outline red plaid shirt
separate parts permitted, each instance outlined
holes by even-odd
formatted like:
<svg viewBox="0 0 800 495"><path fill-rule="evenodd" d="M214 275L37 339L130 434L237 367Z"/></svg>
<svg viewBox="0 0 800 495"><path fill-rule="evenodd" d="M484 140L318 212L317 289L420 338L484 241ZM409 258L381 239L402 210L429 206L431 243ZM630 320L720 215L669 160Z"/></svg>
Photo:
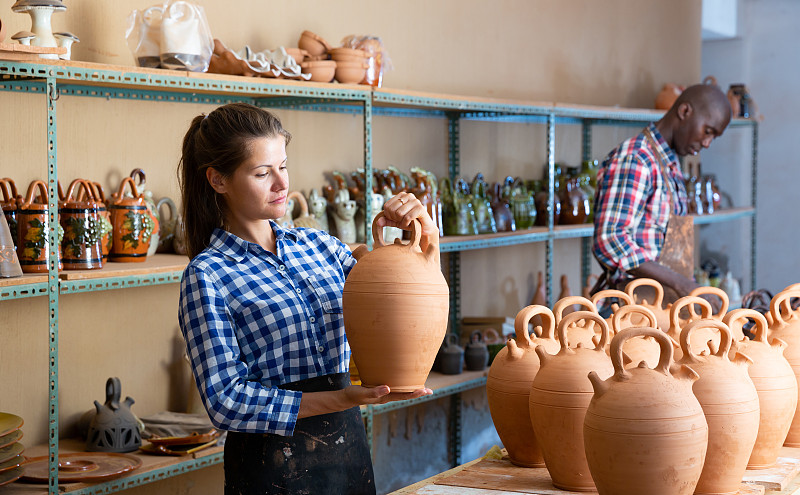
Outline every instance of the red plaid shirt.
<svg viewBox="0 0 800 495"><path fill-rule="evenodd" d="M687 213L687 196L677 157L652 123L648 126L658 146L655 150L649 144L645 131L625 141L610 153L598 170L595 205L593 254L609 273L609 280L612 284L628 278L626 272L648 261L656 261L663 245L669 217L669 187L664 181L655 153L659 153L666 164L667 175L673 184L674 214L683 215Z"/></svg>

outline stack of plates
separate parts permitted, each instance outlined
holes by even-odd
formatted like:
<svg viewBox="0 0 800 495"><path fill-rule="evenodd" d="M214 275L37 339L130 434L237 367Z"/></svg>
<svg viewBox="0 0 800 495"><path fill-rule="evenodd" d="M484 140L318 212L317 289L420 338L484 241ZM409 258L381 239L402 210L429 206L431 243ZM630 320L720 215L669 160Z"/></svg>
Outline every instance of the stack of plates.
<svg viewBox="0 0 800 495"><path fill-rule="evenodd" d="M21 465L25 459L22 454L24 450L24 446L19 441L22 437L22 432L20 429L23 424L23 418L12 414L0 412L0 486L13 482L22 476L23 472Z"/></svg>

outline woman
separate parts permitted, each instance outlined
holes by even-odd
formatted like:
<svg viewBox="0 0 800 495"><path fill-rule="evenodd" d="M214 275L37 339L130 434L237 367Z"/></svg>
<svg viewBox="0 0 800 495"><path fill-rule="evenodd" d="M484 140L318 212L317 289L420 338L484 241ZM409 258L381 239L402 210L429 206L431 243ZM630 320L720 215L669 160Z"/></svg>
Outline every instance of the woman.
<svg viewBox="0 0 800 495"><path fill-rule="evenodd" d="M409 393L392 393L387 385L371 388L350 385L348 370L350 351L345 337L341 303L344 280L356 262L346 245L324 232L311 229L281 229L273 220L284 216L289 188L286 147L291 137L274 115L250 104L232 103L195 118L184 138L179 171L189 262L181 284L179 319L201 396L214 426L229 431L225 447L225 494L304 493L375 493L371 462L358 406L414 398L433 393L428 388ZM379 225L406 228L417 218L423 227L422 248L438 241L438 232L424 206L410 193L401 193L386 202Z"/></svg>

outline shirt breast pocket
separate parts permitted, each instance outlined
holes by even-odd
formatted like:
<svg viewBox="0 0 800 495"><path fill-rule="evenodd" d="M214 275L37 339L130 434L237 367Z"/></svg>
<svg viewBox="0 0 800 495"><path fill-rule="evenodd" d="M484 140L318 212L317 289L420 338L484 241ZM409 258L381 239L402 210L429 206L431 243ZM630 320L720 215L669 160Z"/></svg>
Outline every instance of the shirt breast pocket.
<svg viewBox="0 0 800 495"><path fill-rule="evenodd" d="M344 277L339 271L330 270L326 271L316 271L309 279L315 294L322 308L325 313L342 313L342 294L344 283Z"/></svg>

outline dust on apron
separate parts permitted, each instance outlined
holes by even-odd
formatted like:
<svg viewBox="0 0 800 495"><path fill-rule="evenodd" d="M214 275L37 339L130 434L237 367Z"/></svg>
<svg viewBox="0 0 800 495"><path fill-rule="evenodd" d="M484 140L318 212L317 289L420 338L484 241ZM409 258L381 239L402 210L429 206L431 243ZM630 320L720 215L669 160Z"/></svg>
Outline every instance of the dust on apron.
<svg viewBox="0 0 800 495"><path fill-rule="evenodd" d="M355 407L344 411L298 419L292 437L268 434L228 432L224 451L225 495L306 494L342 494L359 495L376 493L372 465L364 427L359 408ZM340 390L350 385L349 373L338 373L280 385L282 389L309 392Z"/></svg>

